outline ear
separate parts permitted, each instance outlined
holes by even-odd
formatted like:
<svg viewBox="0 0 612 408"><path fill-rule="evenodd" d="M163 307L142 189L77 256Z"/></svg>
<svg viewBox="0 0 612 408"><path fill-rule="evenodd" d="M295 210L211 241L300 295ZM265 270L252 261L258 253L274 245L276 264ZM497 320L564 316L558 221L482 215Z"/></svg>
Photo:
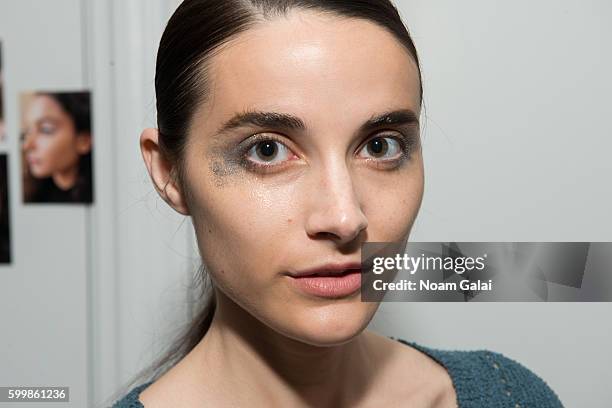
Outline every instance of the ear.
<svg viewBox="0 0 612 408"><path fill-rule="evenodd" d="M82 132L77 134L76 141L76 147L78 155L84 155L90 152L92 148L92 140L91 133L87 132Z"/></svg>
<svg viewBox="0 0 612 408"><path fill-rule="evenodd" d="M178 182L174 176L173 168L169 162L165 159L161 153L158 140L159 134L157 129L148 128L143 131L140 138L140 146L142 155L146 166L155 188L159 195L173 208L178 212L184 215L190 215L189 210Z"/></svg>

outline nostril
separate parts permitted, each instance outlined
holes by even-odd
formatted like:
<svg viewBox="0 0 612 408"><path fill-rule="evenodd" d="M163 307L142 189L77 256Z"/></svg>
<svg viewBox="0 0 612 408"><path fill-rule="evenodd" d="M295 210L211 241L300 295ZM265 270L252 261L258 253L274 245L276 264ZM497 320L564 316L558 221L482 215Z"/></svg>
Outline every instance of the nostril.
<svg viewBox="0 0 612 408"><path fill-rule="evenodd" d="M340 238L335 234L330 232L320 232L316 234L319 238L326 239L336 239Z"/></svg>

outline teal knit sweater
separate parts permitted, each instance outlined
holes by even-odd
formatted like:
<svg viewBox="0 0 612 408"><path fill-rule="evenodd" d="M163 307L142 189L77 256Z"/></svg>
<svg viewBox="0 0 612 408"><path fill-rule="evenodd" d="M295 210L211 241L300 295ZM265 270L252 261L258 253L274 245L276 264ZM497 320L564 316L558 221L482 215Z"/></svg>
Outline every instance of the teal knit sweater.
<svg viewBox="0 0 612 408"><path fill-rule="evenodd" d="M412 346L426 354L446 368L453 382L457 397L459 408L564 408L555 392L538 376L521 364L499 353L486 350L468 351L452 351L429 348L415 343L390 337L400 342ZM134 388L122 399L116 402L113 408L144 408L138 399L141 392L153 382L148 382Z"/></svg>

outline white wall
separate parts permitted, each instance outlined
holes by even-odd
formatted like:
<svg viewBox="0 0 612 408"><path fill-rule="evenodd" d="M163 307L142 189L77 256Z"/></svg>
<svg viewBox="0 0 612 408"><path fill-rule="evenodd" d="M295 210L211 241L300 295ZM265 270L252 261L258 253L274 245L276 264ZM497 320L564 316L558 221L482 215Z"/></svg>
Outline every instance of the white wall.
<svg viewBox="0 0 612 408"><path fill-rule="evenodd" d="M138 136L143 127L154 124L153 75L156 45L166 20L178 2L174 0L108 0L1 0L0 5L0 39L2 43L8 140L0 149L9 152L13 263L0 269L0 386L70 386L70 404L53 404L62 407L108 406L105 400L141 365L159 350L156 338L164 338L166 328L187 317L185 278L191 269L189 229L179 228L181 220L159 203L145 174L138 148ZM90 207L74 205L23 205L21 201L18 94L31 89L70 90L92 88L93 94L95 204ZM21 407L41 405L21 403Z"/></svg>
<svg viewBox="0 0 612 408"><path fill-rule="evenodd" d="M18 145L19 130L18 93L32 89L63 90L82 89L84 81L79 0L59 0L52 2L28 0L3 0L0 4L0 35L3 50L5 111L8 141L1 147L9 155L11 229L13 263L0 266L0 334L0 385L5 386L70 386L71 406L87 406L89 361L87 351L87 283L90 246L88 230L89 211L84 206L33 205L23 206L22 202L21 167ZM18 404L25 408L28 404Z"/></svg>
<svg viewBox="0 0 612 408"><path fill-rule="evenodd" d="M0 318L4 323L0 337L0 385L70 385L72 406L106 406L108 396L157 354L174 328L189 316L187 282L197 265L190 224L169 210L153 191L138 151L138 137L142 128L155 124L153 76L156 50L161 30L178 0L3 0L0 4L0 35L3 45L5 71L11 181L11 203L14 265L0 268ZM426 196L411 239L426 241L611 241L611 162L607 157L612 148L611 105L606 97L612 92L610 51L612 6L605 1L449 1L399 0L398 4L413 34L422 59L428 117L425 122ZM612 343L611 304L524 304L384 303L371 327L384 333L443 348L489 348L517 359L542 376L560 395L566 406L604 407L610 398L612 354L604 346ZM96 204L90 209L58 207L23 207L17 156L16 92L37 87L91 87L94 92L94 112Z"/></svg>
<svg viewBox="0 0 612 408"><path fill-rule="evenodd" d="M141 130L155 124L154 71L157 46L166 21L178 2L174 0L121 0L103 1L87 0L85 4L89 38L89 66L100 117L98 132L107 138L107 143L97 151L97 180L100 190L92 228L95 251L92 255L93 359L92 400L104 407L116 391L141 368L156 356L176 327L188 317L189 311L186 305L188 280L195 267L190 237L189 221L180 217L159 199L150 182L141 158L138 141Z"/></svg>

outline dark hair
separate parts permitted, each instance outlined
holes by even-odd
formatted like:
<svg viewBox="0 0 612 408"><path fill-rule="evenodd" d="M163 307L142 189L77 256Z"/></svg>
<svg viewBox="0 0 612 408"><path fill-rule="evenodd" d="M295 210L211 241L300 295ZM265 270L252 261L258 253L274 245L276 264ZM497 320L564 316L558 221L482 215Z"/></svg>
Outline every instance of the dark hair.
<svg viewBox="0 0 612 408"><path fill-rule="evenodd" d="M38 95L45 95L53 98L72 119L73 119L76 132L79 133L83 132L87 133L91 133L91 117L90 92L62 92L48 93L42 92Z"/></svg>
<svg viewBox="0 0 612 408"><path fill-rule="evenodd" d="M0 263L9 263L11 260L10 237L9 207L8 194L9 185L8 170L8 156L4 153L0 153Z"/></svg>
<svg viewBox="0 0 612 408"><path fill-rule="evenodd" d="M394 5L388 0L185 0L170 18L161 39L157 56L155 82L160 151L173 167L173 176L179 184L184 187L183 178L182 158L190 125L195 111L201 103L207 100L207 68L214 53L236 35L263 21L279 16L283 16L293 9L310 10L337 16L368 20L389 31L405 47L419 67L417 52L409 33ZM195 347L209 329L215 310L214 290L209 300L201 306L194 319L168 351L147 370L149 375L154 372L152 380L164 373ZM204 267L200 267L197 278L199 282L204 282ZM203 300L207 295L204 284L202 294ZM422 100L422 84L419 92Z"/></svg>
<svg viewBox="0 0 612 408"><path fill-rule="evenodd" d="M76 133L89 133L91 136L91 101L89 92L84 91L82 92L37 92L36 96L47 96L55 100L66 114L70 117L74 124ZM79 163L78 176L74 186L70 191L69 202L82 203L93 203L92 163L92 154L91 151L79 157ZM50 202L50 198L48 192L53 187L51 178L40 180L35 179L26 172L26 180L25 184L28 186L24 191L26 202Z"/></svg>

